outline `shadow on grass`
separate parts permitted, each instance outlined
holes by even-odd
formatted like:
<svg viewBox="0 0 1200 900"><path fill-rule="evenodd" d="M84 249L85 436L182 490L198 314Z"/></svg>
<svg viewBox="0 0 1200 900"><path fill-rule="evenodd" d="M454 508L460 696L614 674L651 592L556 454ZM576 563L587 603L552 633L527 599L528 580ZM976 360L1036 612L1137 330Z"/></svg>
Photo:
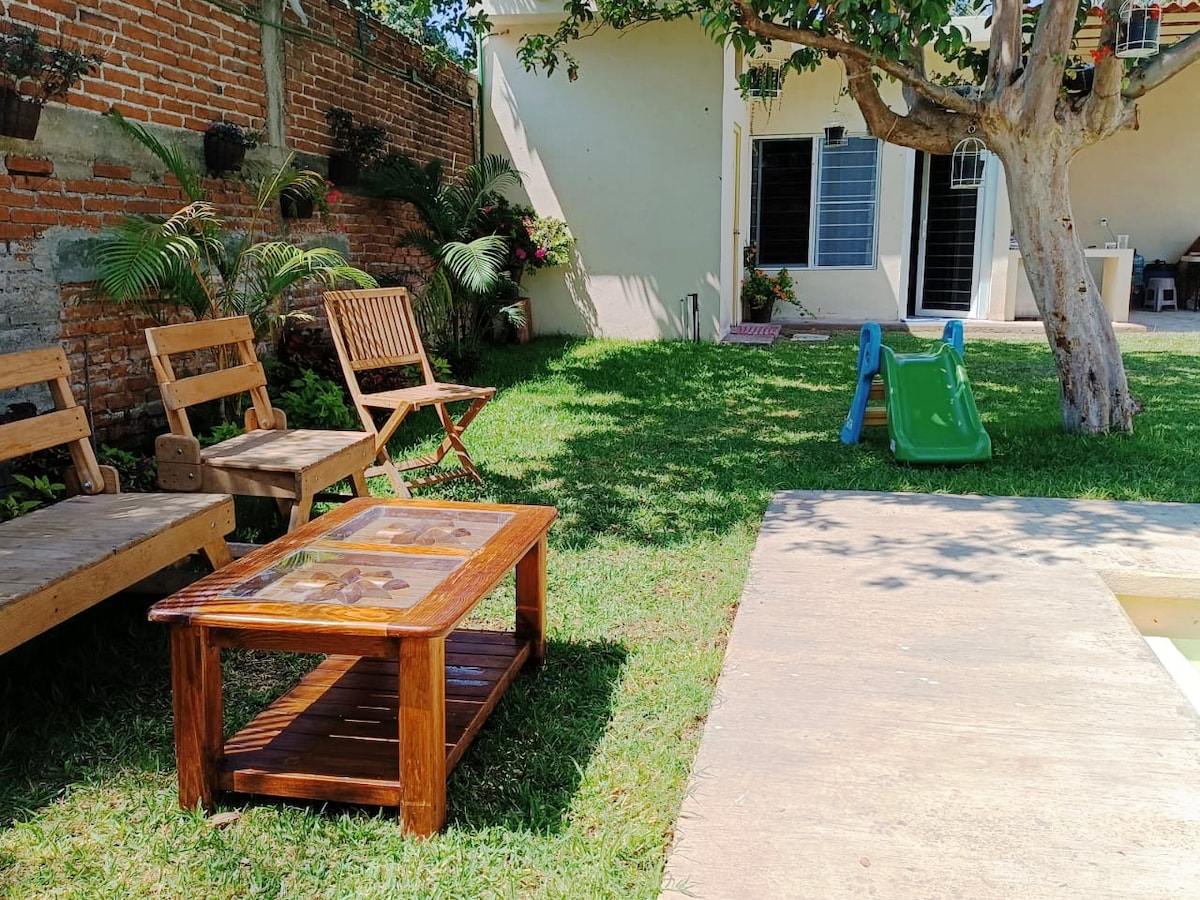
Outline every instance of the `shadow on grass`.
<svg viewBox="0 0 1200 900"><path fill-rule="evenodd" d="M0 827L57 798L72 784L93 780L126 768L160 772L174 766L167 631L145 621L148 598L120 596L100 604L0 657Z"/></svg>
<svg viewBox="0 0 1200 900"><path fill-rule="evenodd" d="M94 784L129 769L174 776L174 755L166 630L145 621L146 599L118 596L0 658L0 828L27 817L77 784ZM611 718L613 695L627 653L622 646L607 642L580 644L550 641L544 668L518 677L452 775L449 787L450 825L468 829L493 825L538 832L558 831L592 754ZM226 719L232 731L286 690L317 658L295 654L225 653ZM315 803L300 806L366 815L394 816L394 810ZM225 796L221 806L235 809L252 802L296 805L294 801Z"/></svg>
<svg viewBox="0 0 1200 900"><path fill-rule="evenodd" d="M1062 432L1058 382L1047 346L1041 342L969 341L965 359L984 423L993 438L994 460L979 466L910 466L896 463L889 452L886 428L869 428L860 446L842 446L837 435L851 400L856 362L856 336L837 336L819 344L780 344L767 349L682 343L580 342L544 339L527 348L507 348L496 353L497 371L511 371L527 353L537 374L497 400L492 413L517 421L517 446L504 448L519 464L503 474L478 457L485 485L454 483L441 490L446 497L556 505L562 516L552 535L560 546L584 547L606 534L652 546L670 546L758 519L772 491L794 488L1140 499L1200 500L1200 472L1181 464L1200 435L1200 358L1172 350L1125 352L1133 392L1145 406L1133 436L1076 436ZM933 340L889 334L886 342L902 353L928 350ZM529 436L530 447L547 446L541 433L554 431L552 445L521 458L520 429Z"/></svg>

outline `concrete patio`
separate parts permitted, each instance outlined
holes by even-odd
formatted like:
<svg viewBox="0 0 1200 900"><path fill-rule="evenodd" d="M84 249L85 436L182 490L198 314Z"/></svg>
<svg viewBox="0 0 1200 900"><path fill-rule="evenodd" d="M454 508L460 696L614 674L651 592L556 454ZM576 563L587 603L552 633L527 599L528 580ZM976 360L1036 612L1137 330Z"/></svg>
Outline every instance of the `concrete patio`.
<svg viewBox="0 0 1200 900"><path fill-rule="evenodd" d="M1200 598L1200 507L1191 505L789 490L776 495L766 514L666 869L663 897L736 898L1066 898L1196 897L1200 881L1200 716L1133 626L1112 592Z"/></svg>

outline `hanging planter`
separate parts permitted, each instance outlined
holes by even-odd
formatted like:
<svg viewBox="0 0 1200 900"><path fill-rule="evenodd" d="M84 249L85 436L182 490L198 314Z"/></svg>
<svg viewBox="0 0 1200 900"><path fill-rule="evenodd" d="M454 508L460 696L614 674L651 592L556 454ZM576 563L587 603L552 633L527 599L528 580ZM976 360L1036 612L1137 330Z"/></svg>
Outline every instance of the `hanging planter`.
<svg viewBox="0 0 1200 900"><path fill-rule="evenodd" d="M351 187L359 185L360 167L358 160L347 152L336 151L330 154L328 162L328 178L335 185L341 187Z"/></svg>
<svg viewBox="0 0 1200 900"><path fill-rule="evenodd" d="M986 167L987 147L981 140L973 136L974 129L972 126L967 137L958 143L953 152L951 162L951 175L950 188L957 190L977 190L982 186Z"/></svg>
<svg viewBox="0 0 1200 900"><path fill-rule="evenodd" d="M247 150L258 146L261 138L256 132L233 123L222 121L212 122L204 134L203 146L206 169L211 175L218 175L238 169L243 164Z"/></svg>
<svg viewBox="0 0 1200 900"><path fill-rule="evenodd" d="M775 99L780 95L782 82L782 74L779 65L767 63L758 63L750 65L745 76L746 80L747 96L753 99Z"/></svg>
<svg viewBox="0 0 1200 900"><path fill-rule="evenodd" d="M26 99L10 88L0 89L0 135L27 140L31 140L35 137L40 120L42 106L34 101Z"/></svg>
<svg viewBox="0 0 1200 900"><path fill-rule="evenodd" d="M1142 58L1152 56L1159 52L1159 41L1162 11L1161 6L1148 0L1126 0L1120 11L1115 48L1115 55L1120 58Z"/></svg>
<svg viewBox="0 0 1200 900"><path fill-rule="evenodd" d="M279 195L281 214L284 219L308 219L314 216L314 200L311 196L285 188Z"/></svg>

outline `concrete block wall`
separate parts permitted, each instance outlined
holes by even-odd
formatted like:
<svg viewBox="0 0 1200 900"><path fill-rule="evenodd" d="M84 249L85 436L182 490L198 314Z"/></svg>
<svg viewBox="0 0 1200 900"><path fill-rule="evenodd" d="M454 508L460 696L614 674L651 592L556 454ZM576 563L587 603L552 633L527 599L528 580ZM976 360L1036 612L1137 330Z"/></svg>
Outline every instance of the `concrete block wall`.
<svg viewBox="0 0 1200 900"><path fill-rule="evenodd" d="M332 145L323 112L334 104L387 127L393 147L424 160L441 156L459 170L474 159L476 117L473 78L457 68L425 69L420 48L374 21L363 25L337 0L300 0L307 26L280 0L263 0L261 13L240 13L241 6L208 0L88 0L84 2L0 0L0 22L28 23L46 37L105 51L105 64L62 102L46 105L36 140L0 139L0 352L61 341L71 361L78 400L88 406L101 440L131 441L163 430L158 393L147 358L142 331L149 321L93 297L87 247L100 228L133 213L169 214L185 202L178 188L151 156L132 144L104 114L113 106L201 157L202 133L219 118L264 131L270 143L250 153L261 162L277 162L294 150L299 164L322 171ZM354 264L373 272L410 271L418 279L427 261L395 244L398 234L414 223L405 207L344 192L332 209L333 223L270 221L268 230L300 242L320 242L345 251ZM207 179L217 209L231 222L245 221L253 199L240 179ZM319 312L315 293L294 298L294 306ZM0 396L0 412L15 398ZM359 32L374 39L359 43Z"/></svg>

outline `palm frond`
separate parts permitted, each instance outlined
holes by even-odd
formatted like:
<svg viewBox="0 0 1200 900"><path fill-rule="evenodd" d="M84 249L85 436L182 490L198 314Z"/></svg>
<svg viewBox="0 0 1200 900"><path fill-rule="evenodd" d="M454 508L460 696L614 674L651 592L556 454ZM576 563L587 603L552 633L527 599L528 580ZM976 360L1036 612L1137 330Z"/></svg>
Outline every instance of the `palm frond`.
<svg viewBox="0 0 1200 900"><path fill-rule="evenodd" d="M109 115L123 131L147 149L165 165L168 170L178 181L185 197L192 202L207 200L207 192L203 189L202 173L189 156L175 143L165 144L138 123L125 119L115 107L110 110Z"/></svg>
<svg viewBox="0 0 1200 900"><path fill-rule="evenodd" d="M469 233L481 215L485 194L522 184L520 174L507 159L496 154L490 154L465 169L459 183L447 191L447 203L452 207L464 233Z"/></svg>
<svg viewBox="0 0 1200 900"><path fill-rule="evenodd" d="M485 293L494 287L507 261L508 245L506 238L496 235L486 235L467 243L456 241L445 244L440 250L440 259L452 278L474 293Z"/></svg>
<svg viewBox="0 0 1200 900"><path fill-rule="evenodd" d="M206 298L212 294L204 285L198 265L210 240L203 223L216 221L216 213L210 204L199 202L188 205L166 220L130 218L102 233L95 247L94 259L100 272L98 287L100 293L117 302L131 304L150 311L156 302L177 296L196 298L197 286Z"/></svg>

